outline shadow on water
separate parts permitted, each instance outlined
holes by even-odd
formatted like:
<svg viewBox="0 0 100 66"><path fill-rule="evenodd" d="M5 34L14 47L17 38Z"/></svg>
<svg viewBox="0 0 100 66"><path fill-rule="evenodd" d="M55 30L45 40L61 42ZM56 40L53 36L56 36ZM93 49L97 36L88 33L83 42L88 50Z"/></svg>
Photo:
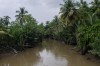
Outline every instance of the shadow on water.
<svg viewBox="0 0 100 66"><path fill-rule="evenodd" d="M85 57L81 55L80 55L74 51L72 49L71 51L71 46L66 45L63 43L58 41L52 40L44 40L42 43L42 47L40 46L33 48L27 50L23 52L16 55L12 55L8 57L3 57L5 58L0 59L0 66L100 66L100 63L97 63L92 61L86 60L86 57Z"/></svg>

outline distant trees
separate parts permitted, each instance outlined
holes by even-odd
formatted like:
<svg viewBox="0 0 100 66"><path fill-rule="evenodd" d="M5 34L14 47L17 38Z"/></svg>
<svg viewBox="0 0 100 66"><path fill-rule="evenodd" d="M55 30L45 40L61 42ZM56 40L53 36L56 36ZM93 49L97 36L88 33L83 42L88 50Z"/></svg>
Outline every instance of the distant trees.
<svg viewBox="0 0 100 66"><path fill-rule="evenodd" d="M4 16L4 21L6 26L9 26L7 25L11 22L9 22L10 17L8 16Z"/></svg>
<svg viewBox="0 0 100 66"><path fill-rule="evenodd" d="M0 25L3 27L7 28L10 22L9 19L10 21L10 17L9 16L5 16L2 18L0 18Z"/></svg>

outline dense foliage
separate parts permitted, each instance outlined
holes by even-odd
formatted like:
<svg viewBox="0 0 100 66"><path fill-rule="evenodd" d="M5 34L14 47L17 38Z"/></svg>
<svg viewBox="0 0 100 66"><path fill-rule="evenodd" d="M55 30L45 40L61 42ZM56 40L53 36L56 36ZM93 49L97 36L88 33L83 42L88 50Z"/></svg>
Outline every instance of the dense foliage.
<svg viewBox="0 0 100 66"><path fill-rule="evenodd" d="M60 15L60 17L55 18L50 22L46 24L46 27L49 27L45 29L47 30L46 31L49 35L50 36L55 39L59 40L63 40L65 43L75 45L79 48L79 50L81 53L82 54L90 53L96 55L96 56L100 56L100 0L94 0L93 2L89 3L85 2L87 1L81 0L79 1L81 2L77 2L73 0L64 0L64 4L61 4Z"/></svg>
<svg viewBox="0 0 100 66"><path fill-rule="evenodd" d="M11 17L7 16L4 16L4 18L0 18L0 50L3 51L8 51L17 49L15 50L21 50L25 48L25 46L33 47L34 46L39 42L41 42L43 37L44 28L43 24L37 24L37 21L29 14L27 13L29 12L24 9L26 8L20 8L20 10L15 12L17 13L16 17L16 20L11 22L10 22L9 18Z"/></svg>
<svg viewBox="0 0 100 66"><path fill-rule="evenodd" d="M17 13L16 17L16 20L11 22L9 21L10 17L9 16L5 16L1 18L0 19L0 51L3 50L12 49L10 50L15 49L19 50L20 49L24 49L24 46L34 46L38 43L36 42L41 42L43 38L49 38L63 41L67 44L76 45L81 53L82 54L90 53L97 56L100 56L100 0L93 0L93 2L89 3L83 0L80 0L80 2L77 2L73 0L64 0L64 2L62 5L61 3L60 14L59 16L55 16L53 20L51 21L47 21L45 26L44 27L43 23L39 24L37 24L37 21L29 14L27 13L29 12L24 9L26 8L20 8L20 10L15 12Z"/></svg>

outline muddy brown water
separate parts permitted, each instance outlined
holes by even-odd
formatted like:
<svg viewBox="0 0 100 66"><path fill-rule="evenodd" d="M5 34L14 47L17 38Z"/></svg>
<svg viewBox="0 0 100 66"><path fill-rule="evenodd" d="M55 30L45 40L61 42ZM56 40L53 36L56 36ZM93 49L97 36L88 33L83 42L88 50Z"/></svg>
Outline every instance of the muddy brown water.
<svg viewBox="0 0 100 66"><path fill-rule="evenodd" d="M100 63L95 62L90 60L87 60L85 56L83 56L72 50L72 47L64 44L64 43L58 41L52 40L46 40L42 42L42 46L37 46L39 47L32 48L20 53L8 56L0 58L0 66L100 66Z"/></svg>

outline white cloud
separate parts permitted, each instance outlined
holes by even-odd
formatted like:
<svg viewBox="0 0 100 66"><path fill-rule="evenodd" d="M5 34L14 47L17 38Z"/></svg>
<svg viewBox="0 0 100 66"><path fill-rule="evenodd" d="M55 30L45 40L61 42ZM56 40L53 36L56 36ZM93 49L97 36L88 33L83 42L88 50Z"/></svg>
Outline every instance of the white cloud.
<svg viewBox="0 0 100 66"><path fill-rule="evenodd" d="M29 13L33 15L33 17L37 19L37 21L42 22L44 22L48 20L52 20L55 15L58 15L60 7L59 3L60 4L63 3L63 0L0 0L0 17L7 15L11 17L13 19L14 19L16 12L15 14L16 10L17 10L21 7L26 7L26 9Z"/></svg>
<svg viewBox="0 0 100 66"><path fill-rule="evenodd" d="M9 15L13 20L14 18L14 17L16 13L15 14L16 10L17 10L21 7L26 7L26 10L30 11L28 12L30 13L34 16L33 17L37 19L37 21L42 22L46 22L44 21L50 20L55 16L53 15L57 15L59 11L59 6L58 6L62 0L0 0L0 17L2 17L6 15Z"/></svg>

